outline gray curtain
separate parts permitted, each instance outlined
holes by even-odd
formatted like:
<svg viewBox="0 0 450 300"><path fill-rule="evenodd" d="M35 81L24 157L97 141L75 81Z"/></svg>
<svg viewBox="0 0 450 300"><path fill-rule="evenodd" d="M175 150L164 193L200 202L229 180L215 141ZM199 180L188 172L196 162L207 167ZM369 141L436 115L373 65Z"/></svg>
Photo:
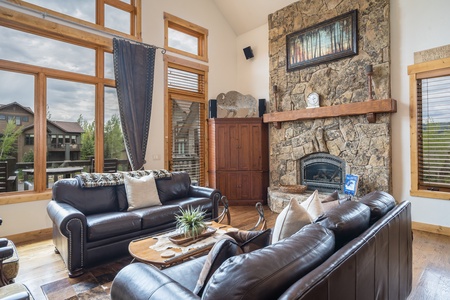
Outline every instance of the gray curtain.
<svg viewBox="0 0 450 300"><path fill-rule="evenodd" d="M152 103L154 73L155 55L156 48L117 39L113 39L113 45L114 69L119 106L121 123L124 137L125 146L130 163L133 170L140 170L144 165L149 131Z"/></svg>

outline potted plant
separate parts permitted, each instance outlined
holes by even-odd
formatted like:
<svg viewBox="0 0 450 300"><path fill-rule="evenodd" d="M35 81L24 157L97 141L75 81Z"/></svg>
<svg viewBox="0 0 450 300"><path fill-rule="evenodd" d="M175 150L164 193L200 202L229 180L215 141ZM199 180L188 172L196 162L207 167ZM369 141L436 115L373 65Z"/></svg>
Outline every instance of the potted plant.
<svg viewBox="0 0 450 300"><path fill-rule="evenodd" d="M187 237L196 239L207 227L204 221L205 216L205 212L199 207L195 208L189 207L186 209L180 208L180 214L176 216L176 225L177 229Z"/></svg>

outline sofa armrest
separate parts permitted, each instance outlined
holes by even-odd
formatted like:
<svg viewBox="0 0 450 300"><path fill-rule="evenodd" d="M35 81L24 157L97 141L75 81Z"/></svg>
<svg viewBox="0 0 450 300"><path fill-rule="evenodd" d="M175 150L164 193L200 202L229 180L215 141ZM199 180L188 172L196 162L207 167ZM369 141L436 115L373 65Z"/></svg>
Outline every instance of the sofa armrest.
<svg viewBox="0 0 450 300"><path fill-rule="evenodd" d="M122 269L116 276L111 287L111 300L117 300L124 299L128 300L153 299L201 299L195 294L178 283L154 267L141 263L133 263Z"/></svg>
<svg viewBox="0 0 450 300"><path fill-rule="evenodd" d="M0 263L1 265L2 261L7 259L11 257L12 256L14 251L12 247L4 247L0 248Z"/></svg>
<svg viewBox="0 0 450 300"><path fill-rule="evenodd" d="M217 218L219 214L219 202L222 196L220 191L216 189L205 187L196 186L190 185L189 192L189 196L194 197L202 197L209 198L213 201L212 205L213 209L212 214L212 219Z"/></svg>
<svg viewBox="0 0 450 300"><path fill-rule="evenodd" d="M68 204L64 203L60 203L53 200L49 202L47 207L47 211L50 218L54 224L65 237L69 237L71 231L75 230L79 230L86 231L86 219L85 215L75 208ZM77 222L70 222L75 221Z"/></svg>

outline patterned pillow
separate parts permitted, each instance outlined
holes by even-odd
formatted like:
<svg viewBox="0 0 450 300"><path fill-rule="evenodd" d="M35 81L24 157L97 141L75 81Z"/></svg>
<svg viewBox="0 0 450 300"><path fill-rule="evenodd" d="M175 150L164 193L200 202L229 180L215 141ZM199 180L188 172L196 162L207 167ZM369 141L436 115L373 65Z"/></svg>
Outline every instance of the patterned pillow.
<svg viewBox="0 0 450 300"><path fill-rule="evenodd" d="M114 186L124 184L124 175L127 175L131 177L138 178L152 174L155 179L166 178L171 178L172 174L166 170L162 169L160 170L146 170L125 172L107 173L83 173L76 176L82 188L89 188L103 186Z"/></svg>

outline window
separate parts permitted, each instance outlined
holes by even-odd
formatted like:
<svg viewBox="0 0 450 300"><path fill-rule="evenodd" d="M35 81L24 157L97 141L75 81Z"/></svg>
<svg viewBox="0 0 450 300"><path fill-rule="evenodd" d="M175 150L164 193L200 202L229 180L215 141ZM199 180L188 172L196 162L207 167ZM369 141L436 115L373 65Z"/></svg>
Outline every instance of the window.
<svg viewBox="0 0 450 300"><path fill-rule="evenodd" d="M450 193L450 120L448 116L450 115L450 59L446 59L448 60L428 62L428 65L422 64L414 65L409 67L411 98L411 156L412 178L411 195L420 196L434 198L444 198L448 199L448 193Z"/></svg>
<svg viewBox="0 0 450 300"><path fill-rule="evenodd" d="M89 171L90 163L86 155L98 157L97 162L103 161L103 149L105 118L106 111L111 105L106 103L105 91L115 86L112 55L112 36L122 36L136 40L140 35L140 18L136 17L140 10L140 1L98 0L66 1L28 0L30 1L8 1L8 5L0 7L0 50L0 96L2 100L0 108L0 134L11 133L11 144L6 155L15 159L12 172L18 175L17 188L11 192L29 190L39 193L48 191L54 182L46 175L46 169L58 167L64 162L66 166L83 166L85 171ZM7 193L1 193L0 204L15 203L43 198L30 193L19 197L8 197ZM30 170L26 187L22 169ZM120 26L113 28L113 19L120 20ZM30 10L45 13L43 18L41 13L23 13ZM107 35L99 31L110 32L110 39ZM25 8L15 10L16 5ZM124 166L129 165L125 157Z"/></svg>
<svg viewBox="0 0 450 300"><path fill-rule="evenodd" d="M207 46L207 42L208 30L199 26L169 14L165 12L164 16L165 22L165 48L175 53L177 53L204 61L208 61Z"/></svg>
<svg viewBox="0 0 450 300"><path fill-rule="evenodd" d="M25 137L25 145L34 145L34 134L26 134Z"/></svg>

